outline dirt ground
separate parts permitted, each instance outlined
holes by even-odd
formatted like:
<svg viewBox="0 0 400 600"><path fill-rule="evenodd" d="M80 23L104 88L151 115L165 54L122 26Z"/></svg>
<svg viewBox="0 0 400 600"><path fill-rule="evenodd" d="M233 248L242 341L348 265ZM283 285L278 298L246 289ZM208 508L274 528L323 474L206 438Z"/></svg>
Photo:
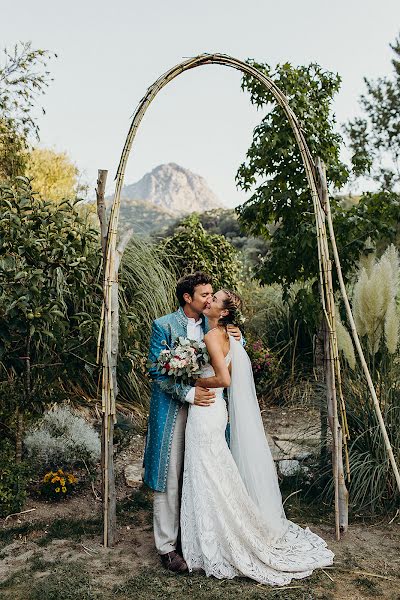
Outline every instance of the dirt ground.
<svg viewBox="0 0 400 600"><path fill-rule="evenodd" d="M328 512L319 513L304 509L294 495L285 505L288 516L303 526L307 525L324 538L335 553L335 562L332 568L316 571L310 578L296 582L283 588L269 588L244 579L226 580L207 579L203 574L172 575L162 568L154 548L152 532L151 493L138 484L135 488L127 488L122 473L124 464L140 462L143 444L143 438L135 437L129 448L121 453L116 462L118 477L118 541L113 549L105 549L102 545L101 503L89 488L84 493L57 504L31 498L23 510L28 512L0 521L0 599L49 600L62 597L67 600L124 599L150 600L154 598L181 600L186 597L207 599L240 597L244 600L268 598L338 600L354 600L377 597L393 600L400 600L400 513L389 515L376 520L354 518L345 537L339 542L335 540L332 514ZM300 429L315 420L315 416L302 409L285 412L279 409L269 409L264 415L268 428L279 441L293 427Z"/></svg>

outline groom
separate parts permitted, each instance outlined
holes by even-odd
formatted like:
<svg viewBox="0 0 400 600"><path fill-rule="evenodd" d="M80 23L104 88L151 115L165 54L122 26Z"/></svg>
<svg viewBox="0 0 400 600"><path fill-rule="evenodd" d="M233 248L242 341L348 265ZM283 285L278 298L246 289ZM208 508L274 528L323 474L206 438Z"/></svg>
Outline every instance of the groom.
<svg viewBox="0 0 400 600"><path fill-rule="evenodd" d="M144 458L144 482L154 490L154 515L153 520L155 544L164 566L174 572L183 572L188 569L184 560L176 550L180 518L180 478L183 466L184 452L185 430L189 403L207 407L214 402L215 394L212 390L175 383L165 375L161 375L153 365L149 370L152 381L152 389L149 420ZM202 312L210 304L213 293L210 276L202 272L195 272L180 279L177 284L176 293L180 308L174 313L161 317L153 322L149 355L149 362L154 364L165 345L171 346L180 335L199 342L207 331L207 321ZM237 339L241 337L240 329L228 325L229 333ZM158 384L161 380L168 381L169 388L166 392Z"/></svg>

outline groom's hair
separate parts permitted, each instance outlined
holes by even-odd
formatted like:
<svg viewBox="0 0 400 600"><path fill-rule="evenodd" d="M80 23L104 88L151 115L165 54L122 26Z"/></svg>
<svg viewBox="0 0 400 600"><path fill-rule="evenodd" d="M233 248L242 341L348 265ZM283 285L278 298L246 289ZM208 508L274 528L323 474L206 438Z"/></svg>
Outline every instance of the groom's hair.
<svg viewBox="0 0 400 600"><path fill-rule="evenodd" d="M186 275L179 279L177 283L176 290L176 295L179 302L180 306L185 306L184 294L187 293L193 298L195 287L199 285L204 285L211 284L212 282L211 276L206 273L200 271L196 271L196 272Z"/></svg>

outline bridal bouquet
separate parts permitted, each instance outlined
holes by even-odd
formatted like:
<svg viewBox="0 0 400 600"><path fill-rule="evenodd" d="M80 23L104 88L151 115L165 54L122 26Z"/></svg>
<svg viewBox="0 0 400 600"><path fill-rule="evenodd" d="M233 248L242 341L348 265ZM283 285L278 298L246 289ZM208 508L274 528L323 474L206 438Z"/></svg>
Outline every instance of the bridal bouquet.
<svg viewBox="0 0 400 600"><path fill-rule="evenodd" d="M190 383L200 375L202 367L209 362L209 358L205 343L201 341L195 341L179 336L172 346L162 350L155 364L157 369L161 374L165 374L173 378L180 383Z"/></svg>

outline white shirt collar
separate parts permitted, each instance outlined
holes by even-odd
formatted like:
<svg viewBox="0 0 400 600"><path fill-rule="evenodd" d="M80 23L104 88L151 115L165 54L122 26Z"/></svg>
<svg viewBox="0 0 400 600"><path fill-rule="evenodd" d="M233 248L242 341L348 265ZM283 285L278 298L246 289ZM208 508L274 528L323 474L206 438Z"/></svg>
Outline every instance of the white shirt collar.
<svg viewBox="0 0 400 600"><path fill-rule="evenodd" d="M188 316L188 324L190 324L196 326L200 325L202 324L202 320L200 317L200 319L196 321L194 318L189 318Z"/></svg>

